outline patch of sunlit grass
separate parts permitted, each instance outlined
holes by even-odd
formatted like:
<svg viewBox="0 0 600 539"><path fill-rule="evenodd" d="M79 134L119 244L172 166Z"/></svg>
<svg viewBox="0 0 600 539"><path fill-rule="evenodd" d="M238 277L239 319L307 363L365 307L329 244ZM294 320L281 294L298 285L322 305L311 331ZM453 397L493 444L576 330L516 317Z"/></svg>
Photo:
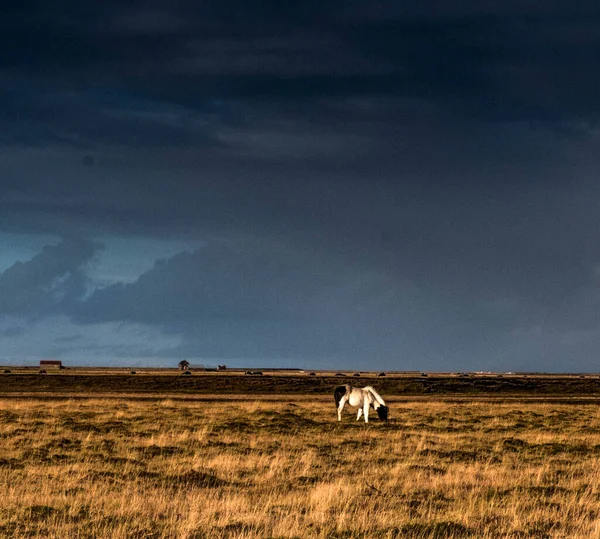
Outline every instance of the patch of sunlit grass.
<svg viewBox="0 0 600 539"><path fill-rule="evenodd" d="M313 537L317 538L558 537L588 538L599 535L600 479L600 412L589 403L445 402L441 400L392 402L393 419L388 424L356 422L349 412L339 424L330 399L300 400L286 397L279 401L269 400L200 402L196 401L116 399L0 399L0 537L167 537L188 538Z"/></svg>

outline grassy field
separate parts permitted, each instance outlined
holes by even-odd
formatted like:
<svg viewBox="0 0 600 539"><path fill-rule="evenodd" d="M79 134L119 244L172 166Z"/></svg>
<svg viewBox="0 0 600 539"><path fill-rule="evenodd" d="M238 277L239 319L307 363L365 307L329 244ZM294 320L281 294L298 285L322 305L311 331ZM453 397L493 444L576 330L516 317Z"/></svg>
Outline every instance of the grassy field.
<svg viewBox="0 0 600 539"><path fill-rule="evenodd" d="M512 399L417 397L390 397L392 419L387 424L355 422L354 410L346 412L343 423L337 423L331 395L290 395L225 398L193 397L144 399L124 396L77 398L2 397L0 405L0 537L221 538L397 538L600 537L600 414L597 399Z"/></svg>

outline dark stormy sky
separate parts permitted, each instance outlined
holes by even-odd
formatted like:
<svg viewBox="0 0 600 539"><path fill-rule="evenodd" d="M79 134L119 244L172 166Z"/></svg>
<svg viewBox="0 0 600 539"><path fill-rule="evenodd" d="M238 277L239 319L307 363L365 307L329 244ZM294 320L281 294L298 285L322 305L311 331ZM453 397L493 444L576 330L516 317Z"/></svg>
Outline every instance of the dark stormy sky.
<svg viewBox="0 0 600 539"><path fill-rule="evenodd" d="M0 9L0 364L32 363L41 358L61 358L68 364L173 365L183 357L194 363L364 369L598 371L600 355L600 9L596 2L456 1L412 2L306 1L46 2L25 0Z"/></svg>

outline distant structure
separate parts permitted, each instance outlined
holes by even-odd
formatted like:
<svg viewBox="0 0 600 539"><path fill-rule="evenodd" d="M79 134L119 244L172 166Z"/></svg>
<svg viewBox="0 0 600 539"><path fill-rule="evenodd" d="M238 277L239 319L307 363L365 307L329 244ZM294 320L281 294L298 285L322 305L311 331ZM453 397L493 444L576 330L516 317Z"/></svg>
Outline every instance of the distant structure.
<svg viewBox="0 0 600 539"><path fill-rule="evenodd" d="M40 360L40 369L54 368L58 369L62 369L66 368L62 365L62 361L58 360Z"/></svg>
<svg viewBox="0 0 600 539"><path fill-rule="evenodd" d="M187 371L189 368L189 363L187 360L183 360L179 362L178 366L180 371Z"/></svg>
<svg viewBox="0 0 600 539"><path fill-rule="evenodd" d="M227 370L227 369L226 365L218 365L218 369L219 371L223 371Z"/></svg>

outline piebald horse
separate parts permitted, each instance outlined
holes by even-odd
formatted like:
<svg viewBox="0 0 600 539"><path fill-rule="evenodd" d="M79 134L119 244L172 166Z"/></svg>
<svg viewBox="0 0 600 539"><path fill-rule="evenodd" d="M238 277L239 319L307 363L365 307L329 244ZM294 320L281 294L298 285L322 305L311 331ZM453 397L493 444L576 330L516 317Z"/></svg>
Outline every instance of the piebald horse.
<svg viewBox="0 0 600 539"><path fill-rule="evenodd" d="M338 414L338 421L341 421L341 414L346 402L354 407L358 407L358 414L356 420L358 421L364 412L364 421L368 423L369 408L374 408L381 420L387 420L389 409L382 398L373 387L369 386L362 388L356 388L349 385L339 386L334 390L334 396Z"/></svg>

